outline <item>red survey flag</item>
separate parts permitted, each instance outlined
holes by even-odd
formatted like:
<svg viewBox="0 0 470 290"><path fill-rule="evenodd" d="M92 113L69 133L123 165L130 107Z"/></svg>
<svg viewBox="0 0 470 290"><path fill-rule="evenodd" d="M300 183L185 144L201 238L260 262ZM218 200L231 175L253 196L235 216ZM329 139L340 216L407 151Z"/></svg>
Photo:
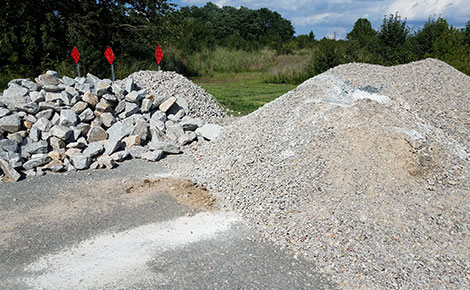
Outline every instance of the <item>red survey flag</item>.
<svg viewBox="0 0 470 290"><path fill-rule="evenodd" d="M159 65L163 57L163 54L160 44L159 44L155 52L155 57L158 65Z"/></svg>
<svg viewBox="0 0 470 290"><path fill-rule="evenodd" d="M78 64L79 58L80 58L80 54L77 48L75 47L77 46L73 46L73 48L71 52L71 55L75 62Z"/></svg>
<svg viewBox="0 0 470 290"><path fill-rule="evenodd" d="M112 64L115 58L115 57L111 48L108 46L104 54L110 64Z"/></svg>

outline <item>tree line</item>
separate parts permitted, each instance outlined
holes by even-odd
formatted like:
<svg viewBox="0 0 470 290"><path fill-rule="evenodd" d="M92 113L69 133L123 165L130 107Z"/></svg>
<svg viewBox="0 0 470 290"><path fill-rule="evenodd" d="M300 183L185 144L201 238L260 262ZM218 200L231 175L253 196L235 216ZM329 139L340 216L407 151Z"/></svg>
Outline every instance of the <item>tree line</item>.
<svg viewBox="0 0 470 290"><path fill-rule="evenodd" d="M413 31L398 14L386 16L380 28L375 31L367 19L358 19L344 40L326 39L316 40L313 32L296 36L292 24L277 13L266 8L255 10L246 8L222 7L209 3L202 7L179 7L166 0L70 0L66 1L48 0L4 0L4 7L0 11L0 73L5 79L17 76L34 76L48 69L53 69L73 74L73 62L70 56L71 49L75 44L81 53L80 64L83 72L92 72L101 77L109 77L109 66L103 55L106 46L112 47L116 56L116 74L118 78L124 77L130 72L141 69L156 69L153 53L158 43L162 45L165 55L162 67L167 70L173 70L188 75L196 74L188 61L190 56L205 50L213 50L218 47L249 51L271 48L279 54L288 54L303 50L313 55L312 62L301 74L291 79L284 79L285 82L298 82L336 65L352 61L388 65L404 63L429 57L435 57L447 62L465 73L470 74L470 20L464 29L455 28L442 18L430 18L421 29Z"/></svg>

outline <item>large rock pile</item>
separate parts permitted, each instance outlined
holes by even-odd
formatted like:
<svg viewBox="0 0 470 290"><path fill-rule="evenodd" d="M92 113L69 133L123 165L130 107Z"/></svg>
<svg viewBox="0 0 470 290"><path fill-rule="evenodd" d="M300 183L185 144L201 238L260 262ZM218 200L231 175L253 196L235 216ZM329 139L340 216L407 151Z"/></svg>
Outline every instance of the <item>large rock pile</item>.
<svg viewBox="0 0 470 290"><path fill-rule="evenodd" d="M198 96L198 91L192 94L189 99L173 90L166 90L164 94L153 94L143 87L136 86L133 76L117 83L104 79L102 80L90 74L85 77L73 79L65 76L61 79L57 72L50 71L40 76L34 82L29 79L16 79L11 81L6 89L0 97L0 171L16 182L23 174L27 176L42 175L46 171L58 172L91 168L111 168L118 162L128 158L140 158L151 161L157 161L165 154L180 154L180 146L186 145L201 138L212 139L220 129L219 125L205 124L204 120L191 113L201 104L194 104L194 96ZM167 75L174 77L174 73L155 72L154 79L160 79L162 84L166 84L165 80L172 80ZM206 111L213 117L223 117L223 110L217 106ZM195 86L184 77L180 77L177 84L173 83L172 86L190 87ZM211 96L206 93L202 96L209 102L216 103L210 100Z"/></svg>
<svg viewBox="0 0 470 290"><path fill-rule="evenodd" d="M470 78L441 61L429 59L419 62L393 67L358 64L341 65L307 81L292 91L228 126L222 137L199 148L199 169L189 173L195 180L206 184L225 206L236 210L264 232L266 237L314 261L320 271L326 273L343 288L352 289L411 289L434 288L468 289L470 285L470 141Z"/></svg>

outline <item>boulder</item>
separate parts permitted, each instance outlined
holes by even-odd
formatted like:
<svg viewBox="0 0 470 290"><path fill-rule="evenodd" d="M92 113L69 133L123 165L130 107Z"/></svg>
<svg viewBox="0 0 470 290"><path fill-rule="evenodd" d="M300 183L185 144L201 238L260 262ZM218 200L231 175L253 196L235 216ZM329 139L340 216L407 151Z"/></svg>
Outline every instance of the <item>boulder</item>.
<svg viewBox="0 0 470 290"><path fill-rule="evenodd" d="M170 98L166 100L159 106L159 110L165 113L171 108L176 101L176 98L174 97L170 97Z"/></svg>
<svg viewBox="0 0 470 290"><path fill-rule="evenodd" d="M197 129L196 132L199 136L201 136L210 141L216 138L222 133L224 129L222 126L214 124L206 124L200 128Z"/></svg>
<svg viewBox="0 0 470 290"><path fill-rule="evenodd" d="M121 140L126 137L129 136L132 130L132 127L125 125L121 122L118 122L114 124L107 130L108 135L108 139L105 144L105 153L106 155L110 155L116 151L121 145Z"/></svg>
<svg viewBox="0 0 470 290"><path fill-rule="evenodd" d="M140 146L134 146L127 150L132 157L133 158L142 158L143 155L149 151L149 150L144 147Z"/></svg>
<svg viewBox="0 0 470 290"><path fill-rule="evenodd" d="M73 110L68 109L66 110L61 110L60 114L59 125L68 127L76 125L78 122L78 118L76 114Z"/></svg>
<svg viewBox="0 0 470 290"><path fill-rule="evenodd" d="M11 115L10 115L0 118L0 130L2 130L6 132L12 133L17 131L20 130L21 126L21 121L18 115L19 114L13 114Z"/></svg>
<svg viewBox="0 0 470 290"><path fill-rule="evenodd" d="M163 155L163 151L159 150L155 150L157 151L149 151L143 154L141 158L145 160L155 162L161 159Z"/></svg>
<svg viewBox="0 0 470 290"><path fill-rule="evenodd" d="M116 121L116 119L112 113L108 112L107 112L100 115L100 119L104 127L105 126L107 128L111 127Z"/></svg>
<svg viewBox="0 0 470 290"><path fill-rule="evenodd" d="M101 154L104 150L104 149L103 145L99 142L91 142L93 143L89 143L87 148L83 151L83 154L90 156L92 158L97 156Z"/></svg>
<svg viewBox="0 0 470 290"><path fill-rule="evenodd" d="M97 158L97 161L100 167L104 167L108 169L111 169L115 167L116 165L116 164L112 157L108 155L104 155Z"/></svg>
<svg viewBox="0 0 470 290"><path fill-rule="evenodd" d="M21 177L21 175L6 161L0 158L0 168L3 172L10 180L14 182L18 181Z"/></svg>
<svg viewBox="0 0 470 290"><path fill-rule="evenodd" d="M152 142L149 144L149 148L152 150L160 150L168 154L179 154L181 151L178 146L175 145L170 143L161 141L156 141L158 142Z"/></svg>
<svg viewBox="0 0 470 290"><path fill-rule="evenodd" d="M70 156L71 161L75 169L80 170L88 169L92 161L91 157L85 154L74 154Z"/></svg>
<svg viewBox="0 0 470 290"><path fill-rule="evenodd" d="M108 134L102 127L96 126L91 126L90 130L89 130L87 135L87 139L89 143L105 140L108 138Z"/></svg>
<svg viewBox="0 0 470 290"><path fill-rule="evenodd" d="M83 122L88 122L92 121L95 117L94 113L93 112L90 108L86 108L79 116L80 120Z"/></svg>
<svg viewBox="0 0 470 290"><path fill-rule="evenodd" d="M56 125L50 129L50 133L54 136L60 139L65 141L72 135L73 131L71 128L65 127L60 125Z"/></svg>
<svg viewBox="0 0 470 290"><path fill-rule="evenodd" d="M26 170L33 169L40 166L47 164L51 159L50 158L47 154L34 154L36 155L32 155L29 161L28 161L23 164L23 168Z"/></svg>
<svg viewBox="0 0 470 290"><path fill-rule="evenodd" d="M89 92L87 92L82 96L82 100L90 105L94 107L99 101L98 97Z"/></svg>
<svg viewBox="0 0 470 290"><path fill-rule="evenodd" d="M8 139L2 139L4 140L0 140L0 153L3 149L3 151L15 153L16 152L18 152L18 148L19 148L18 142Z"/></svg>

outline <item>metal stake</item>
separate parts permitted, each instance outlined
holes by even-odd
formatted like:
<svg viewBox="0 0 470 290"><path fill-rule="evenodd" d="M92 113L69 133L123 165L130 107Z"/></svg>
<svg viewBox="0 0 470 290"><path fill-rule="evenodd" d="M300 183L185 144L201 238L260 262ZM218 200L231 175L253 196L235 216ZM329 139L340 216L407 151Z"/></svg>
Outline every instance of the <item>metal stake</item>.
<svg viewBox="0 0 470 290"><path fill-rule="evenodd" d="M80 77L80 70L78 62L77 65L76 63L77 69L78 77Z"/></svg>
<svg viewBox="0 0 470 290"><path fill-rule="evenodd" d="M114 68L113 64L111 64L112 74L112 81L114 82L115 81L115 77Z"/></svg>
<svg viewBox="0 0 470 290"><path fill-rule="evenodd" d="M162 70L161 69L160 65L158 65L158 71Z"/></svg>

